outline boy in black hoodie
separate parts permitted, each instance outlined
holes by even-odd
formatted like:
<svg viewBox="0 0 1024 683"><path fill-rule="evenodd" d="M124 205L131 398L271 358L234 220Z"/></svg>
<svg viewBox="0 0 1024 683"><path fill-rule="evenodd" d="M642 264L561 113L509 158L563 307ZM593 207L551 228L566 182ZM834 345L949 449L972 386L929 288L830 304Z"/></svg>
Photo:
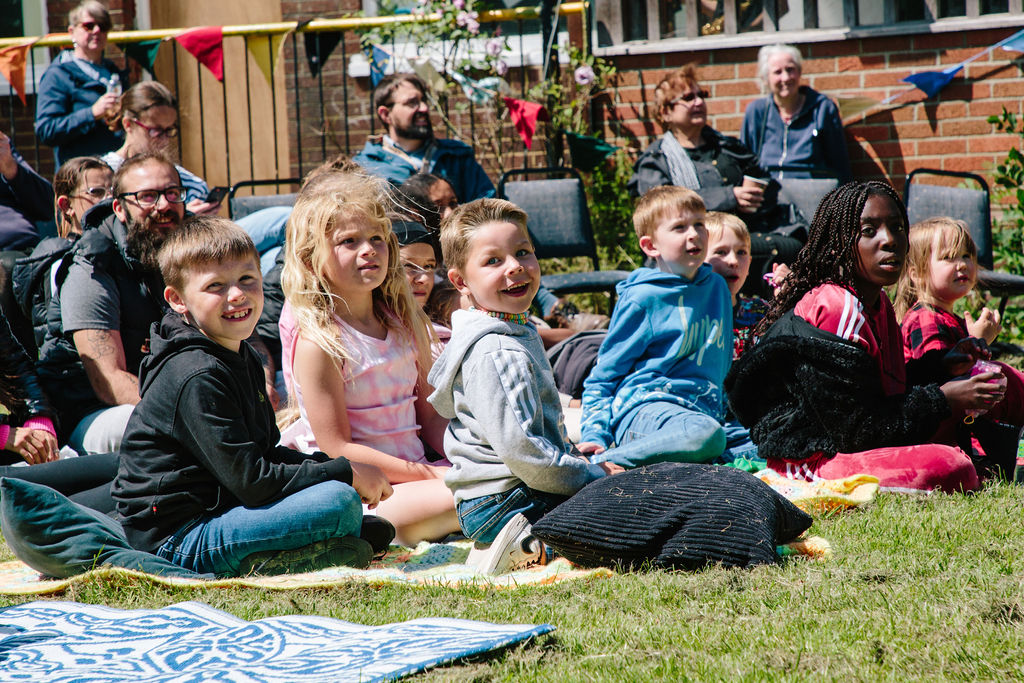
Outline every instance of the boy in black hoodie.
<svg viewBox="0 0 1024 683"><path fill-rule="evenodd" d="M151 352L143 361L139 375L141 400L130 418L122 444L119 470L112 491L129 543L194 571L225 576L307 571L337 564L367 565L373 549L359 537L363 519L360 500L372 507L392 491L379 469L316 453L311 456L277 445L279 437L259 358L247 342L262 311L263 297L258 255L248 234L230 221L215 217L195 217L168 236L158 258L165 285L164 295L172 310L151 331Z"/></svg>

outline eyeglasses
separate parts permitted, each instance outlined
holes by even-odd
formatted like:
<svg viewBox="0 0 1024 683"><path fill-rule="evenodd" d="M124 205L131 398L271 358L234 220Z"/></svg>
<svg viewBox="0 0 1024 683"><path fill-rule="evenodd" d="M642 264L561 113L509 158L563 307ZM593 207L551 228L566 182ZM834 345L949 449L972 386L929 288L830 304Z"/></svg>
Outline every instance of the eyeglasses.
<svg viewBox="0 0 1024 683"><path fill-rule="evenodd" d="M137 119L129 119L134 124L145 130L150 138L157 138L163 136L170 138L175 138L178 134L178 128L176 125L165 128L154 126L150 126L143 123Z"/></svg>
<svg viewBox="0 0 1024 683"><path fill-rule="evenodd" d="M407 277L414 279L426 275L431 275L433 270L425 268L409 261L403 261L402 264Z"/></svg>
<svg viewBox="0 0 1024 683"><path fill-rule="evenodd" d="M678 96L669 101L668 106L673 107L680 102L684 102L689 106L698 96L703 100L709 99L710 94L707 90L701 90L688 92Z"/></svg>
<svg viewBox="0 0 1024 683"><path fill-rule="evenodd" d="M103 24L93 21L84 21L79 23L79 25L88 32L92 33L91 32L98 27L100 31L105 33L110 31L111 26L107 24Z"/></svg>
<svg viewBox="0 0 1024 683"><path fill-rule="evenodd" d="M73 197L82 198L88 198L99 201L112 196L112 188L105 186L99 186L86 188L83 193L72 195Z"/></svg>
<svg viewBox="0 0 1024 683"><path fill-rule="evenodd" d="M180 186L172 186L160 190L150 189L133 192L123 193L117 196L121 200L130 198L141 207L146 208L151 207L157 204L161 195L169 204L181 204L185 202L185 188Z"/></svg>

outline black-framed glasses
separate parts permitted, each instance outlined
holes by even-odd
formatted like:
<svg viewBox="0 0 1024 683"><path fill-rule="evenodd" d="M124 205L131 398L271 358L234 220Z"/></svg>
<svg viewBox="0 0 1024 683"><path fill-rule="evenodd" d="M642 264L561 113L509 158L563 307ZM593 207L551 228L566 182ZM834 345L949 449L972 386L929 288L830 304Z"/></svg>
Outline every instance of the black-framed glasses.
<svg viewBox="0 0 1024 683"><path fill-rule="evenodd" d="M85 188L83 192L73 195L73 197L84 198L89 198L96 201L100 201L108 197L112 196L112 188L105 186L93 187Z"/></svg>
<svg viewBox="0 0 1024 683"><path fill-rule="evenodd" d="M687 105L691 104L698 96L703 100L709 99L710 93L706 90L700 89L702 90L693 91L682 94L670 100L668 104L673 107L680 102L686 103Z"/></svg>
<svg viewBox="0 0 1024 683"><path fill-rule="evenodd" d="M121 193L117 197L122 200L130 198L141 207L146 208L151 207L157 204L162 195L169 204L180 204L185 202L185 188L180 186L172 186L160 190L150 189L133 192Z"/></svg>
<svg viewBox="0 0 1024 683"><path fill-rule="evenodd" d="M99 27L101 32L109 32L112 26L93 21L83 21L78 24L87 31L91 33L95 28Z"/></svg>
<svg viewBox="0 0 1024 683"><path fill-rule="evenodd" d="M162 128L157 126L150 126L143 123L137 119L129 119L133 124L138 126L145 130L150 138L156 138L161 136L165 136L169 138L176 138L179 132L177 125L174 125L166 128Z"/></svg>

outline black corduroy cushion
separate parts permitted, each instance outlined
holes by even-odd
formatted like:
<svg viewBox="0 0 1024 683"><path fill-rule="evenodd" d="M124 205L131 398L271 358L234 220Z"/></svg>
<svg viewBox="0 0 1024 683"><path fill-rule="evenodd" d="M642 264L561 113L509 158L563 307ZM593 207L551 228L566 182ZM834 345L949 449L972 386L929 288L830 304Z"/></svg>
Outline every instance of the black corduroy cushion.
<svg viewBox="0 0 1024 683"><path fill-rule="evenodd" d="M727 467L663 462L603 478L592 483L532 525L534 535L574 563L584 566L621 566L633 569L648 561L657 567L693 570L715 563L728 567L744 567L779 562L775 546L793 540L811 526L813 519L750 473Z"/></svg>

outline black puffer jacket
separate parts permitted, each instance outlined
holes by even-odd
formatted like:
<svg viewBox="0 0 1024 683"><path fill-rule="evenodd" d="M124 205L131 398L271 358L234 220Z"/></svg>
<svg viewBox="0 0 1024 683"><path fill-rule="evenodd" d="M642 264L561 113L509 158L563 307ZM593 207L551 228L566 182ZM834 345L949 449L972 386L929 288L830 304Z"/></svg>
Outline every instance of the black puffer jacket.
<svg viewBox="0 0 1024 683"><path fill-rule="evenodd" d="M6 417L9 424L19 426L31 417L40 416L48 417L56 423L56 415L39 384L32 361L12 332L5 316L0 316L0 402L10 413Z"/></svg>
<svg viewBox="0 0 1024 683"><path fill-rule="evenodd" d="M926 443L935 432L940 422L952 413L939 385L911 386L905 394L885 396L876 362L858 345L815 327L790 311L771 327L760 342L735 362L724 382L731 409L742 424L748 427L761 457L797 461L806 459L818 451L832 457L836 452L857 452L875 448Z"/></svg>

